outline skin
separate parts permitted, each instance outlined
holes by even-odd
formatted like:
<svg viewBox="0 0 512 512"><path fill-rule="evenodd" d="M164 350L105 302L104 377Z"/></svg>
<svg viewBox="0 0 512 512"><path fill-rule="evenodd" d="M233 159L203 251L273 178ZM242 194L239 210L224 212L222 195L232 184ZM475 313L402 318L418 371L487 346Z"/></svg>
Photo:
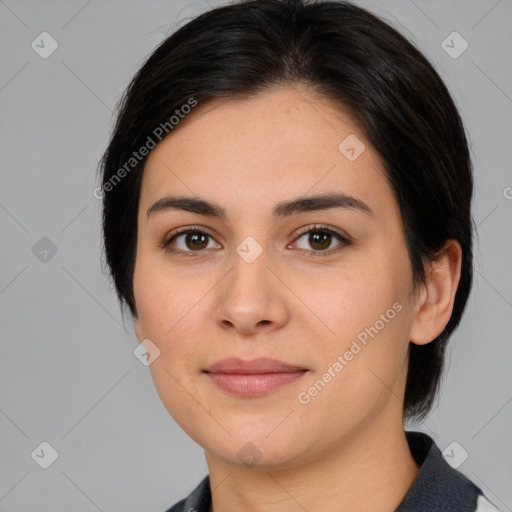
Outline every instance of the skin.
<svg viewBox="0 0 512 512"><path fill-rule="evenodd" d="M286 511L308 510L393 511L406 494L418 472L405 438L402 413L409 343L426 344L440 334L450 318L460 274L461 252L459 243L449 239L444 256L435 264L427 264L427 283L414 290L400 212L378 156L350 116L339 107L302 86L271 89L250 99L215 100L199 106L148 155L140 196L134 290L137 309L134 326L138 340L150 339L161 352L149 367L158 393L171 416L206 452L214 511ZM310 370L302 378L256 398L234 396L216 387L203 371L206 366L226 357L272 357ZM295 214L276 222L271 213L275 203L301 196L335 192L346 193L366 202L375 215L366 215L355 209L335 208ZM372 326L397 302L403 307L306 405L297 398L320 378L366 327ZM147 216L148 207L166 195L200 196L227 209L226 221L191 212L168 210ZM353 243L345 246L334 236L322 245L297 230L322 223L346 235ZM174 229L194 225L212 235L196 243L184 234L173 241L174 254L159 245ZM350 162L337 147L352 132L367 146L357 159ZM250 264L235 251L248 235L262 247L262 253ZM237 454L247 443L260 458L255 465L246 464ZM313 251L331 254L308 257Z"/></svg>

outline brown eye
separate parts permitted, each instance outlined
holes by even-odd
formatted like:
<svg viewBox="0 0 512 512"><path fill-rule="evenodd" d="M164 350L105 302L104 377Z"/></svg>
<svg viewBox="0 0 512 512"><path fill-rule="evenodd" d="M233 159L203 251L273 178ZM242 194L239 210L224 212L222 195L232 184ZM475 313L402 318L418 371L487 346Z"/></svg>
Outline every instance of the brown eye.
<svg viewBox="0 0 512 512"><path fill-rule="evenodd" d="M352 242L340 234L329 228L321 226L313 226L302 232L296 243L302 239L306 240L306 247L298 247L301 249L308 251L310 257L323 256L327 256L339 251L344 246L351 245ZM336 239L338 242L334 249L329 249Z"/></svg>
<svg viewBox="0 0 512 512"><path fill-rule="evenodd" d="M186 228L176 233L161 245L171 252L178 253L182 253L185 255L192 255L189 253L201 253L204 249L211 248L209 245L211 239L213 241L212 236L201 230L194 228ZM217 244L217 249L221 246Z"/></svg>
<svg viewBox="0 0 512 512"><path fill-rule="evenodd" d="M201 249L205 248L208 244L208 235L204 234L196 233L185 233L185 244L188 248L193 250L197 249Z"/></svg>
<svg viewBox="0 0 512 512"><path fill-rule="evenodd" d="M308 241L315 250L322 250L326 249L330 246L332 239L332 235L324 231L316 231L311 233L310 231Z"/></svg>

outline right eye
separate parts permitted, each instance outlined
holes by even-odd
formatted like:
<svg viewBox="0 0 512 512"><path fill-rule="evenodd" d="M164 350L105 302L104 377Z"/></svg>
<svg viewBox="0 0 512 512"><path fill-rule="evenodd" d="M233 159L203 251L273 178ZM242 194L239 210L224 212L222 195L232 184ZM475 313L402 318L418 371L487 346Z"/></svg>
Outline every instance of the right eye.
<svg viewBox="0 0 512 512"><path fill-rule="evenodd" d="M197 256L193 253L198 253L203 252L203 249L213 248L209 246L208 237L213 241L213 237L209 234L201 229L193 227L185 227L172 233L161 246L168 251L175 254L182 253L183 256ZM181 238L181 247L176 248L171 245L176 244ZM217 249L221 246L217 244Z"/></svg>

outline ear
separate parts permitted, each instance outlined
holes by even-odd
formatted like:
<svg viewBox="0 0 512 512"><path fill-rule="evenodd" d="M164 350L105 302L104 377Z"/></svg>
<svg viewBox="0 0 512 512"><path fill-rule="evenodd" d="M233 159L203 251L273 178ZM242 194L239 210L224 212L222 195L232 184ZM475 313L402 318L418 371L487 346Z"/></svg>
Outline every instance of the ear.
<svg viewBox="0 0 512 512"><path fill-rule="evenodd" d="M412 325L409 338L412 343L423 345L433 341L443 330L450 319L453 309L456 291L460 280L462 257L462 251L459 243L453 239L448 239L444 245L438 260L431 262L426 270L426 284L422 284L416 308L417 312Z"/></svg>

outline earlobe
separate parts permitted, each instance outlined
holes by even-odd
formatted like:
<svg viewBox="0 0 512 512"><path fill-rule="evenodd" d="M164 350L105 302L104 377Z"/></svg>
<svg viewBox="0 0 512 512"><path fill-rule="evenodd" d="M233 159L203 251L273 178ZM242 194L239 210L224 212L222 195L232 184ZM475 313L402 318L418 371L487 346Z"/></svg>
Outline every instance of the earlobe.
<svg viewBox="0 0 512 512"><path fill-rule="evenodd" d="M462 251L459 243L453 239L449 239L445 244L438 259L430 263L426 273L426 283L422 289L418 303L416 316L412 325L409 338L412 343L423 345L432 341L442 332L449 321L452 314L456 291L460 280L462 257Z"/></svg>

